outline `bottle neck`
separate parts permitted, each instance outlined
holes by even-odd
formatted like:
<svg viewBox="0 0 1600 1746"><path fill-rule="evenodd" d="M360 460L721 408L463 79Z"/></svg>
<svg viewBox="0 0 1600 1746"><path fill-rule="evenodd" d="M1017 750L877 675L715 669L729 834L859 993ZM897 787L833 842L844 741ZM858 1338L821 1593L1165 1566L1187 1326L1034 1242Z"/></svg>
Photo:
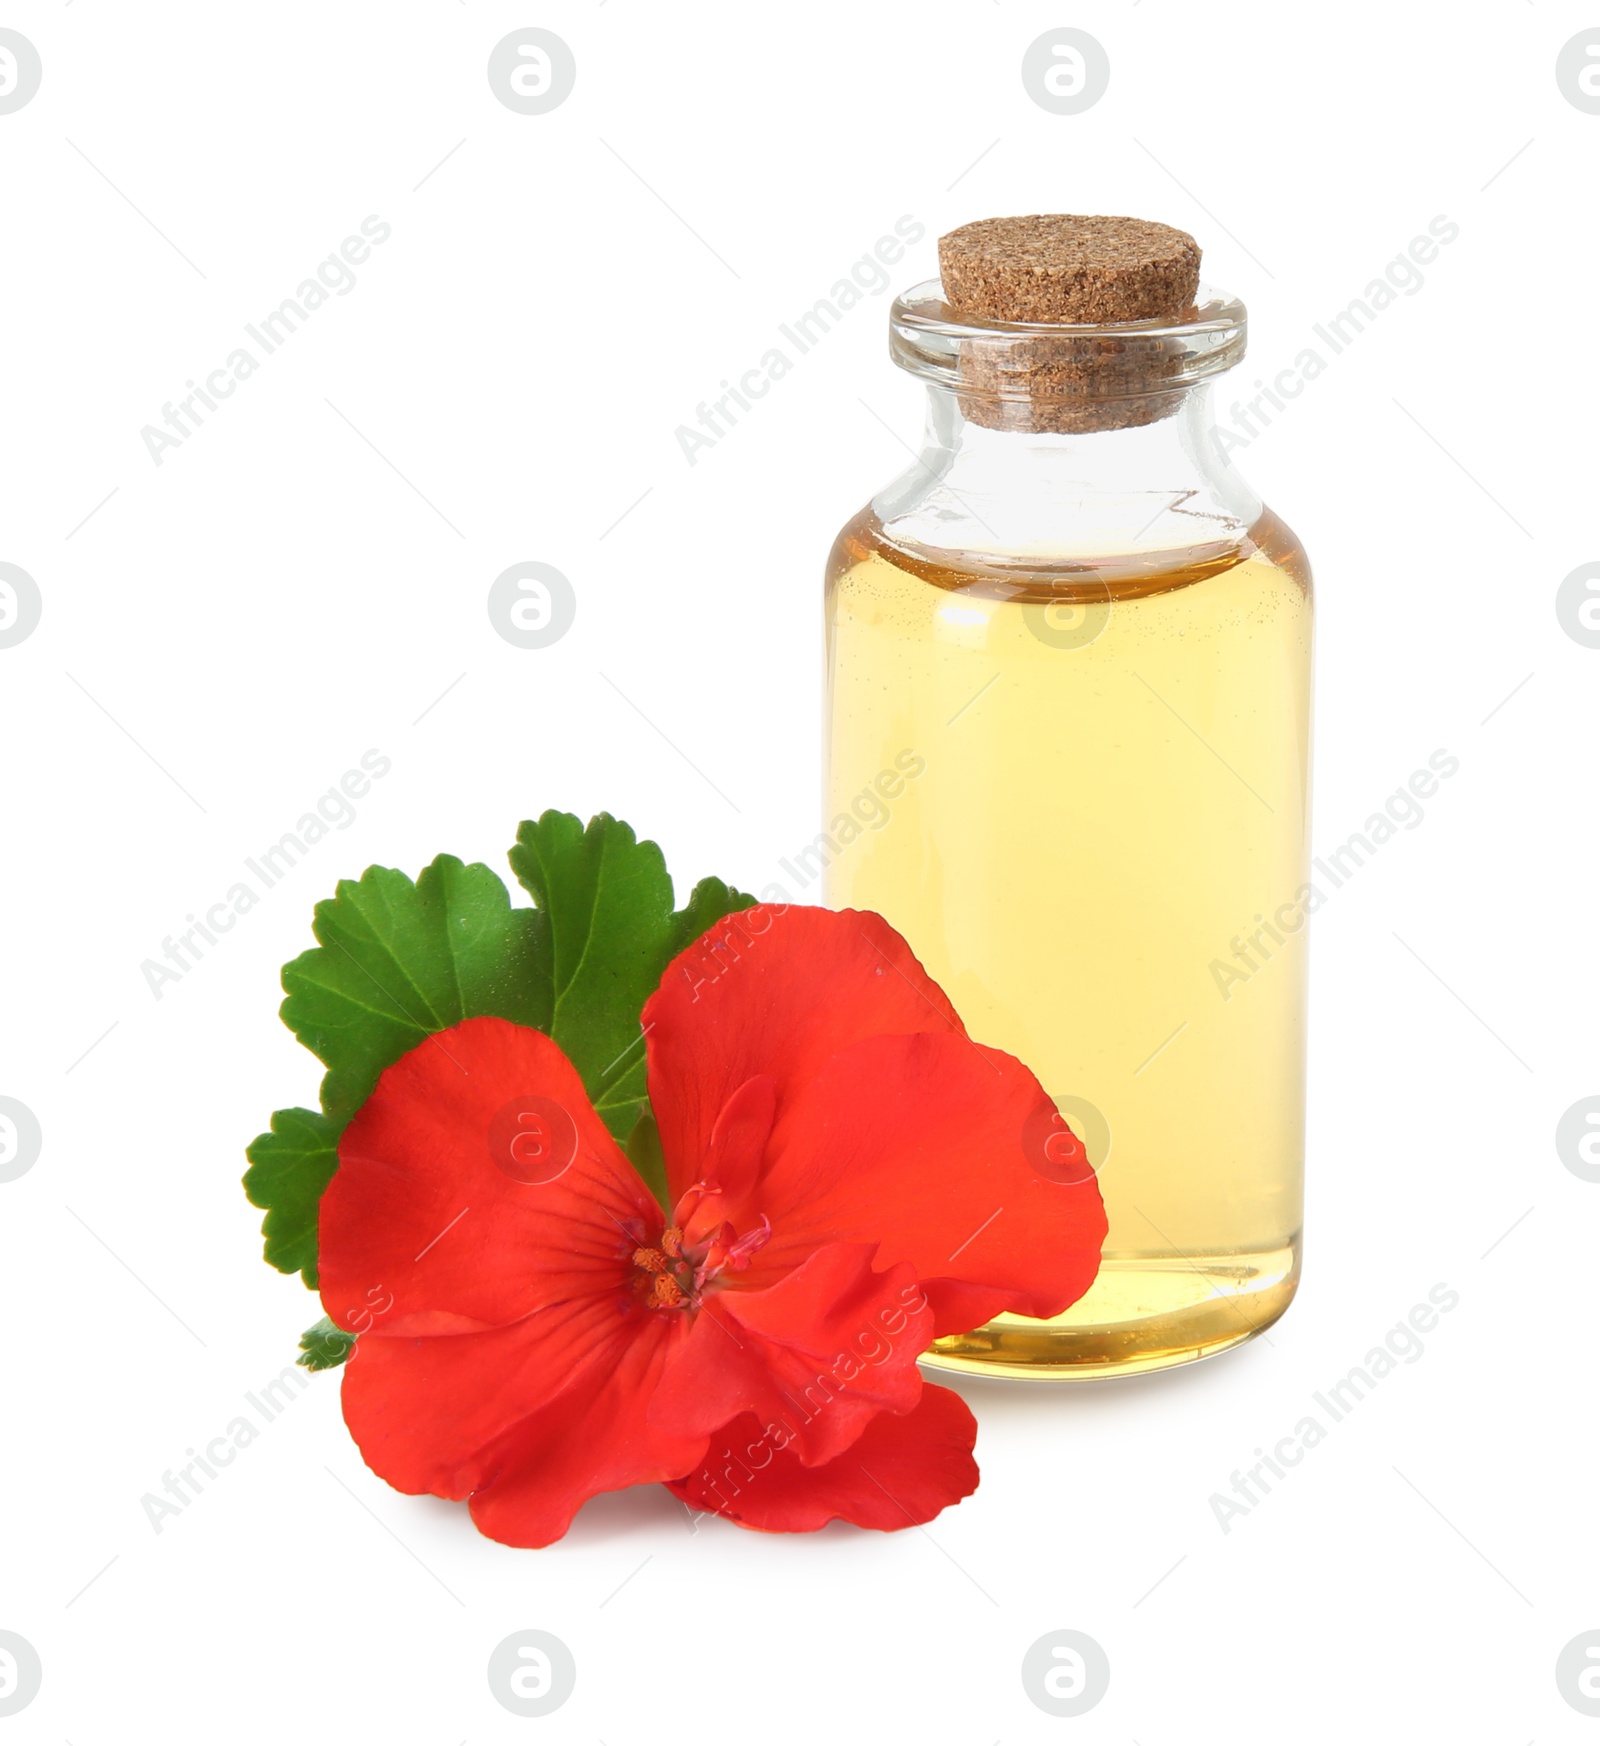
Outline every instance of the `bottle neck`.
<svg viewBox="0 0 1600 1746"><path fill-rule="evenodd" d="M930 382L923 446L915 463L873 500L872 509L889 540L910 550L963 557L988 566L1031 568L1059 563L1144 569L1239 549L1264 512L1261 501L1229 464L1210 434L1208 382L1165 395L1164 415L1150 421L1072 433L998 428L968 391Z"/></svg>

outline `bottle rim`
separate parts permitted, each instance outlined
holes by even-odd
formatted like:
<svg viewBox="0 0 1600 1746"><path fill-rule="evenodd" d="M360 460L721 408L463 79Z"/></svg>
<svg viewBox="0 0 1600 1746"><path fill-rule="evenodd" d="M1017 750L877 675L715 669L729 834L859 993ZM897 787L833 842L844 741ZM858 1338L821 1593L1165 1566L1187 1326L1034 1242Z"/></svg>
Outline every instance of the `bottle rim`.
<svg viewBox="0 0 1600 1746"><path fill-rule="evenodd" d="M1181 321L1162 318L1098 324L1014 323L974 319L957 314L944 301L942 284L935 278L909 288L895 299L890 314L890 351L895 364L922 379L970 396L1031 401L1118 398L1171 393L1233 368L1246 353L1248 313L1240 299L1201 283L1191 310Z"/></svg>

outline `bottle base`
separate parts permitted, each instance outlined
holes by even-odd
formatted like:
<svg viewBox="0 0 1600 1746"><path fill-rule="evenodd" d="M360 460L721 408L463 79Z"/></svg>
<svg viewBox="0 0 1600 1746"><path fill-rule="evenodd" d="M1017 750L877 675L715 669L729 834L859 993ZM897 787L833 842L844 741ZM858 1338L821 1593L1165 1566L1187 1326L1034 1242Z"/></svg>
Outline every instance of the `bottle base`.
<svg viewBox="0 0 1600 1746"><path fill-rule="evenodd" d="M928 1367L970 1374L1044 1380L1132 1375L1176 1366L1220 1353L1257 1336L1282 1316L1296 1292L1300 1269L1299 1237L1286 1246L1268 1251L1184 1257L1107 1256L1091 1290L1063 1315L1044 1321L1005 1313L976 1331L938 1339L920 1361Z"/></svg>

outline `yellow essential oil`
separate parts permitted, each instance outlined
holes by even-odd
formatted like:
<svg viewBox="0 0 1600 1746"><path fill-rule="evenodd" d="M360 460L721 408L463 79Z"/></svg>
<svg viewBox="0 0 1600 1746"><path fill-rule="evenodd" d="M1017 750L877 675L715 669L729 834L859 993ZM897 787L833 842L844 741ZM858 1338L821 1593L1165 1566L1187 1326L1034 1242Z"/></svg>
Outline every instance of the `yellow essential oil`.
<svg viewBox="0 0 1600 1746"><path fill-rule="evenodd" d="M931 1359L950 1368L1018 1374L1099 1374L1156 1368L1234 1346L1281 1315L1297 1285L1301 1217L1308 754L1311 633L1309 573L1293 536L1267 515L1237 544L1136 561L938 564L895 547L867 511L840 536L828 580L830 818L847 811L862 783L909 748L926 766L888 806L888 821L842 848L829 869L829 903L884 912L948 993L973 1036L1014 1053L1034 1070L1091 1153L1110 1220L1101 1274L1085 1298L1049 1323L1013 1316L937 1343Z"/></svg>

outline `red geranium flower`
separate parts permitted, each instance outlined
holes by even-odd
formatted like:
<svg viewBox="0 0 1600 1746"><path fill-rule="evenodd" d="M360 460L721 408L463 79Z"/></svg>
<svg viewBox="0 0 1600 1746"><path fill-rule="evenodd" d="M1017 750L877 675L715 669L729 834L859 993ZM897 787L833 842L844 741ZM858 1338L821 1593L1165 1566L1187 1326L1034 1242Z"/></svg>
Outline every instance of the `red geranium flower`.
<svg viewBox="0 0 1600 1746"><path fill-rule="evenodd" d="M728 916L672 963L644 1011L649 1092L665 1158L671 1221L596 1115L570 1062L544 1034L496 1018L471 1019L427 1041L389 1068L342 1137L339 1168L320 1205L321 1292L329 1317L359 1338L342 1383L345 1419L369 1466L398 1490L467 1499L480 1530L511 1545L548 1545L588 1497L642 1481L667 1481L684 1501L767 1530L810 1529L836 1517L883 1529L926 1520L975 1488L972 1417L957 1395L924 1384L914 1361L937 1334L967 1330L1005 1309L1037 1317L1060 1313L1093 1281L1106 1223L1093 1173L1036 1078L1014 1058L975 1043L902 939L876 915L788 906Z"/></svg>

